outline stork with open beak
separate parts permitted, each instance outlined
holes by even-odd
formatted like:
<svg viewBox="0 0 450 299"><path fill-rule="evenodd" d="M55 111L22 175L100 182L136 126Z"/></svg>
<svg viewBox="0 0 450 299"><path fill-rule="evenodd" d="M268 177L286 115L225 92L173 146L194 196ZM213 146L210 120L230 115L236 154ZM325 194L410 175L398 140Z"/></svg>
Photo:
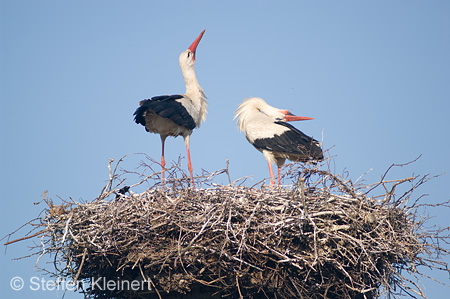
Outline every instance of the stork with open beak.
<svg viewBox="0 0 450 299"><path fill-rule="evenodd" d="M287 110L278 109L269 105L261 98L254 97L245 100L240 104L235 114L235 119L238 118L238 124L240 131L245 132L247 140L258 150L262 152L268 163L272 187L274 184L274 176L272 166L274 162L278 167L278 185L281 185L281 166L284 165L286 159L303 162L323 160L323 153L318 141L306 135L286 122L293 121L300 121L314 119L309 117L295 116Z"/></svg>
<svg viewBox="0 0 450 299"><path fill-rule="evenodd" d="M148 132L160 134L162 149L161 165L163 169L163 186L164 184L165 161L164 152L165 141L168 136L183 136L187 151L188 167L191 176L193 188L195 189L189 146L190 136L195 128L200 127L202 121L206 120L207 106L206 97L203 90L200 86L196 76L194 67L196 56L196 49L205 31L204 29L189 48L180 54L179 59L180 66L186 86L186 94L180 95L181 94L157 96L150 99L140 101L140 105L134 113L136 123L143 125Z"/></svg>

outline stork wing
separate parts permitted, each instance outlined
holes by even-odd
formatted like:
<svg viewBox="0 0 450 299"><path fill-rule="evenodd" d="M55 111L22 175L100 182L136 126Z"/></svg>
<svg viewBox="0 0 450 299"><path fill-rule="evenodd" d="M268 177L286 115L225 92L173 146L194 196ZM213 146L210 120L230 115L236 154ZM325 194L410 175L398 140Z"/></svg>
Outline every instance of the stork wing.
<svg viewBox="0 0 450 299"><path fill-rule="evenodd" d="M145 112L149 109L153 111L160 116L171 120L179 126L183 126L191 130L193 130L196 126L194 120L183 105L179 101L175 101L184 97L183 95L164 95L162 96L157 96L150 99L144 100L140 102L140 107L136 110L134 114L135 118L135 122L144 126L146 125L145 118Z"/></svg>
<svg viewBox="0 0 450 299"><path fill-rule="evenodd" d="M293 126L285 122L273 122L277 125L279 125L289 128L285 132L279 135L275 135L270 138L261 138L253 140L253 145L260 150L266 150L283 153L298 155L300 160L323 160L323 153L318 141L308 136Z"/></svg>

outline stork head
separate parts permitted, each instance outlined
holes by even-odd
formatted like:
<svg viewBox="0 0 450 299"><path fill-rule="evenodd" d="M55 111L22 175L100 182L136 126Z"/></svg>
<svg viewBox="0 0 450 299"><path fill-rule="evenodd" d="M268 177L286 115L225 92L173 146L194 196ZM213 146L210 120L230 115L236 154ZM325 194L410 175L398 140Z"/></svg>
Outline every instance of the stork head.
<svg viewBox="0 0 450 299"><path fill-rule="evenodd" d="M253 97L245 100L241 103L236 111L235 115L235 119L238 118L238 125L241 131L245 131L248 120L266 117L270 119L275 122L284 122L293 121L310 120L314 118L300 116L296 116L287 110L284 110L273 107L268 104L261 98Z"/></svg>
<svg viewBox="0 0 450 299"><path fill-rule="evenodd" d="M289 122L290 121L299 121L310 120L315 119L310 117L297 116L293 114L288 110L279 109L271 106L266 103L263 99L259 98L252 98L247 100L248 102L253 104L254 107L267 116L271 118L275 121Z"/></svg>
<svg viewBox="0 0 450 299"><path fill-rule="evenodd" d="M195 59L196 49L205 31L204 29L201 33L191 45L188 49L181 53L179 59L180 65L182 68L185 67L193 66L195 62Z"/></svg>

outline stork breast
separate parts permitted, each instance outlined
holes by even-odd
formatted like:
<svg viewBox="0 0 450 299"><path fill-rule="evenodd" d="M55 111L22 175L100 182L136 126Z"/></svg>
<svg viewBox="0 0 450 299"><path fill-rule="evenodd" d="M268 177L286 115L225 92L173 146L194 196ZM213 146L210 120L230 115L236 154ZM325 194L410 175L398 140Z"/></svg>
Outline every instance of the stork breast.
<svg viewBox="0 0 450 299"><path fill-rule="evenodd" d="M193 131L183 126L178 125L173 121L167 118L159 116L152 110L148 109L146 112L145 117L146 124L145 125L146 130L153 133L157 133L161 135L170 136L189 136Z"/></svg>

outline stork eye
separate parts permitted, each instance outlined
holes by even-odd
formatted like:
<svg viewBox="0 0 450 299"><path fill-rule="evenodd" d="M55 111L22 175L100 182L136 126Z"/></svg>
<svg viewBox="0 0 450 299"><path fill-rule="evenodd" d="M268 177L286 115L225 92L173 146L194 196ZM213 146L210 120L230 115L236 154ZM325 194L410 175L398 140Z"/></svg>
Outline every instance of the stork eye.
<svg viewBox="0 0 450 299"><path fill-rule="evenodd" d="M189 51L187 54L188 59L189 58L191 53Z"/></svg>

